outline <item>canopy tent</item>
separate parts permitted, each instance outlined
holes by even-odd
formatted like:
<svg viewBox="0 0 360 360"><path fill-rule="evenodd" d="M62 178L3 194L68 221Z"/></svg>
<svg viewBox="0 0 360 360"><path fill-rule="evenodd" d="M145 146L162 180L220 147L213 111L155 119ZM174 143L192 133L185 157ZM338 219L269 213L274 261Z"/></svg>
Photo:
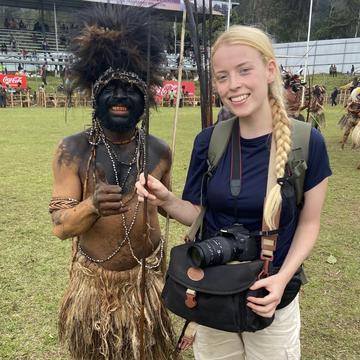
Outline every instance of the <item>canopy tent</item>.
<svg viewBox="0 0 360 360"><path fill-rule="evenodd" d="M67 10L72 11L84 8L96 3L106 3L130 5L137 5L147 7L154 5L157 10L157 13L166 17L171 17L172 19L177 15L179 16L183 13L180 5L180 0L166 1L157 1L149 0L145 1L113 0L23 0L19 3L12 0L1 0L0 5L4 6L20 8L41 10L48 11L54 11L54 5L56 9L63 11Z"/></svg>

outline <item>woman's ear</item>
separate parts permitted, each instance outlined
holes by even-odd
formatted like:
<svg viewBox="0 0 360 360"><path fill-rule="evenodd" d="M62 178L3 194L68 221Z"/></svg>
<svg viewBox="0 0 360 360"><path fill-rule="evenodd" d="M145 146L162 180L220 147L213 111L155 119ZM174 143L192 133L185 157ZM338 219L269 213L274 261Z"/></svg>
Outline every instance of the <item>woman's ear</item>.
<svg viewBox="0 0 360 360"><path fill-rule="evenodd" d="M268 84L270 84L275 80L277 68L277 64L276 64L275 60L271 59L267 64L267 71L266 69L267 75L267 80Z"/></svg>

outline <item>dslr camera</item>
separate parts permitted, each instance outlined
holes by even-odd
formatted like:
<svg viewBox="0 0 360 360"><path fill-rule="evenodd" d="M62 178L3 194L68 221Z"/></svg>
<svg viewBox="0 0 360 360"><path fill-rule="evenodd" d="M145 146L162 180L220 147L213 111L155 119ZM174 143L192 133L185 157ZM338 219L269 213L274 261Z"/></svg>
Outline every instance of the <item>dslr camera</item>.
<svg viewBox="0 0 360 360"><path fill-rule="evenodd" d="M250 235L250 232L241 224L235 224L227 229L222 229L217 236L212 237L203 241L196 243L189 247L188 251L188 255L191 261L194 266L203 268L205 267L225 264L231 261L250 261L254 260L258 257L256 243L254 237Z"/></svg>

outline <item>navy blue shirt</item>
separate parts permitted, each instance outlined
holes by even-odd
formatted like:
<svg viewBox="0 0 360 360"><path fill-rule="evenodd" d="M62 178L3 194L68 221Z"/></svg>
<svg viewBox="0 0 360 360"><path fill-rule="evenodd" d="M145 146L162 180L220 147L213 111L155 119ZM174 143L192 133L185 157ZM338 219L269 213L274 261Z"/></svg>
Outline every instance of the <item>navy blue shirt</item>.
<svg viewBox="0 0 360 360"><path fill-rule="evenodd" d="M236 222L242 224L250 231L261 230L264 200L266 192L267 179L271 140L271 134L251 139L241 139L242 178L241 185L241 191L238 197L232 197L230 190L231 155L231 148L230 143L220 161L215 173L209 180L203 190L203 201L206 208L205 218L206 237L214 236L219 230L230 226ZM190 165L182 198L196 205L200 205L201 184L202 178L208 167L207 162L208 148L213 127L201 131L195 139ZM308 166L305 177L304 192L310 190L331 174L328 156L325 143L321 134L316 130L312 128L310 137ZM290 246L297 226L299 211L296 207L294 198L288 199L283 197L283 202L280 223L280 230L276 250L274 256L274 266L279 266L283 263ZM260 256L260 237L256 238L258 249Z"/></svg>

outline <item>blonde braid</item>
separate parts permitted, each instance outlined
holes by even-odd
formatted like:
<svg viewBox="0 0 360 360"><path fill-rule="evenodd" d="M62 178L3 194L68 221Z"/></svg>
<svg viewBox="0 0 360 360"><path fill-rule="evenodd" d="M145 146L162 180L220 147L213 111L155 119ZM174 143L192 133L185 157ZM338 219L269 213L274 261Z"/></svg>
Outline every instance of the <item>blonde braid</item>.
<svg viewBox="0 0 360 360"><path fill-rule="evenodd" d="M276 148L275 165L276 179L280 178L284 176L285 172L285 167L288 160L288 156L291 150L291 138L290 123L281 97L275 97L274 94L270 98L270 105L272 110L273 128L273 135ZM276 229L275 218L279 208L280 208L282 203L281 190L281 186L277 184L269 191L264 208L264 220L271 230Z"/></svg>

